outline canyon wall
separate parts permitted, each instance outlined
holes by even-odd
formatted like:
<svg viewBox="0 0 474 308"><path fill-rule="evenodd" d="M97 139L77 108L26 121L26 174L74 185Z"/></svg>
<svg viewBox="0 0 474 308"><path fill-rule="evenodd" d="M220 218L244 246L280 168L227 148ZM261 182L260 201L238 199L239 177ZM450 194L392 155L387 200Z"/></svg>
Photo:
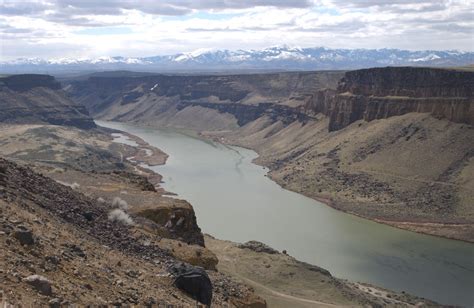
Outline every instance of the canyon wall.
<svg viewBox="0 0 474 308"><path fill-rule="evenodd" d="M302 108L316 91L326 88L335 88L343 72L329 71L327 72L310 72L258 74L190 76L182 75L132 75L128 76L120 73L96 74L92 76L68 82L65 88L72 98L85 105L94 117L109 120L139 122L157 126L171 126L189 128L199 130L233 130L266 115L275 120L288 124L296 120L305 121L309 118Z"/></svg>
<svg viewBox="0 0 474 308"><path fill-rule="evenodd" d="M268 116L274 121L280 121L287 125L295 121L306 122L319 113L326 115L330 119L328 127L330 131L339 130L358 120L372 121L413 112L428 113L437 118L443 118L459 123L474 124L474 72L464 70L408 67L386 67L345 72L316 72L240 75L217 75L197 76L175 75L129 75L108 73L104 75L98 74L68 82L66 89L73 99L86 106L94 117L110 120L127 121L138 121L157 126L177 126L199 130L233 130L243 126L263 116Z"/></svg>
<svg viewBox="0 0 474 308"><path fill-rule="evenodd" d="M474 72L461 70L405 67L390 67L359 70L346 73L339 83L336 91L326 90L315 94L304 108L315 113L323 113L330 118L329 131L339 130L358 120L371 121L401 115L412 112L428 113L437 118L445 118L451 121L459 123L474 124Z"/></svg>
<svg viewBox="0 0 474 308"><path fill-rule="evenodd" d="M73 126L84 129L89 129L97 127L85 107L74 102L66 96L60 85L52 76L44 75L31 75L16 75L0 78L0 122L14 124L47 124Z"/></svg>

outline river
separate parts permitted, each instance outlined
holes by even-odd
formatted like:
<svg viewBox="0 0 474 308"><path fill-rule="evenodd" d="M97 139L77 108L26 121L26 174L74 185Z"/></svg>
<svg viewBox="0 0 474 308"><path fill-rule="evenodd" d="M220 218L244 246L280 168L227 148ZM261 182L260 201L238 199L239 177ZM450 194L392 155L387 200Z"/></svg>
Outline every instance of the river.
<svg viewBox="0 0 474 308"><path fill-rule="evenodd" d="M455 304L470 307L474 306L474 245L401 230L337 211L317 201L284 189L266 177L267 170L251 162L258 154L250 150L221 144L197 138L175 130L143 128L122 123L97 121L98 125L118 129L140 137L170 155L166 165L150 168L163 175L163 187L167 190L178 194L179 198L188 200L194 207L199 225L203 231L218 238L240 242L255 240L263 242L279 250L287 250L289 254L300 260L323 267L337 277L355 281L366 282L398 291L404 291L445 304Z"/></svg>

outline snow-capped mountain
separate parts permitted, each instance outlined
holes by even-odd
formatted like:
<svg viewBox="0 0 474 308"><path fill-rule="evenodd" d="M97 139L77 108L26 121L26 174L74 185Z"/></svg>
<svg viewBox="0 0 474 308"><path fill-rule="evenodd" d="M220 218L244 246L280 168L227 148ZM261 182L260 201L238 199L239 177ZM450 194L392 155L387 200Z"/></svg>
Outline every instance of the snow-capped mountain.
<svg viewBox="0 0 474 308"><path fill-rule="evenodd" d="M284 46L278 46L259 50L232 50L201 49L191 52L171 55L135 58L127 57L103 57L91 59L87 58L72 59L66 58L45 60L36 58L25 58L8 61L0 61L0 73L46 72L50 73L88 71L118 70L163 71L209 71L232 70L317 70L340 69L353 69L370 67L415 65L420 66L460 66L474 64L474 52L451 51L435 51L431 50L413 51L394 49L331 49L322 47L310 48L303 48Z"/></svg>

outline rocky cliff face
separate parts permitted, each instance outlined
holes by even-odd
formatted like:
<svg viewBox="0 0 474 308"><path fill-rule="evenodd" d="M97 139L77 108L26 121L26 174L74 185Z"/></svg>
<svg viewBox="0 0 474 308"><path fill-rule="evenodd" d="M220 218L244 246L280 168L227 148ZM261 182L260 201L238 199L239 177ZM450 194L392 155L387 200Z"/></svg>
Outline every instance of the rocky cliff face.
<svg viewBox="0 0 474 308"><path fill-rule="evenodd" d="M61 87L60 83L56 81L53 76L46 75L32 74L25 74L21 75L13 75L5 77L0 79L0 85L3 85L14 91L27 91L32 89L36 87L41 87L48 88L54 90L59 90Z"/></svg>
<svg viewBox="0 0 474 308"><path fill-rule="evenodd" d="M358 95L389 96L430 97L472 97L474 93L474 73L468 71L433 68L403 67L388 67L384 68L376 68L359 70L347 72L338 85L338 93L348 92Z"/></svg>
<svg viewBox="0 0 474 308"><path fill-rule="evenodd" d="M474 124L474 72L456 70L425 68L401 67L367 69L347 72L340 82L336 91L317 92L305 108L315 113L323 113L330 117L329 130L333 131L343 128L356 121L362 119L369 121L400 115L412 112L429 113L438 118L445 118L451 121L459 123Z"/></svg>
<svg viewBox="0 0 474 308"><path fill-rule="evenodd" d="M96 126L85 107L78 104L69 99L61 89L60 85L52 76L44 75L14 75L0 79L0 122L22 124L48 124L72 126L84 129L89 129L97 127Z"/></svg>
<svg viewBox="0 0 474 308"><path fill-rule="evenodd" d="M129 121L145 121L149 124L158 125L181 126L180 123L193 126L189 128L208 130L228 130L242 126L264 115L268 115L273 119L288 123L297 119L304 121L307 117L299 107L304 106L313 93L322 88L335 87L343 72L306 72L304 73L292 73L236 75L181 76L161 75L151 76L95 75L84 80L72 81L66 89L74 99L86 106L93 116L110 120ZM200 117L195 116L199 111Z"/></svg>

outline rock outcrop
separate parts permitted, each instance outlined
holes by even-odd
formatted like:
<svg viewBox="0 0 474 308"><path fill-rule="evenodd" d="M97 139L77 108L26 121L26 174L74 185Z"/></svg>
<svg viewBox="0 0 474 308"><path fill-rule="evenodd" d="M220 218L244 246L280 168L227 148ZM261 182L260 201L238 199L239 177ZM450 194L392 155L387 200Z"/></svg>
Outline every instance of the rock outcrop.
<svg viewBox="0 0 474 308"><path fill-rule="evenodd" d="M330 117L329 130L333 131L341 129L358 120L362 119L368 121L406 114L411 112L428 113L437 118L445 118L453 122L474 125L474 72L468 71L445 69L404 67L390 67L359 70L346 73L339 83L336 91L328 90L316 93L310 102L306 105L306 109L316 113L322 113Z"/></svg>
<svg viewBox="0 0 474 308"><path fill-rule="evenodd" d="M244 249L249 249L255 251L255 252L272 254L276 254L280 253L278 251L263 243L256 241L248 241L248 242L238 245L239 248Z"/></svg>
<svg viewBox="0 0 474 308"><path fill-rule="evenodd" d="M197 224L195 213L191 205L187 202L183 200L178 200L173 206L172 208L168 207L156 207L151 206L138 208L135 212L136 215L146 218L154 222L163 227L168 237L177 236L189 244L195 244L200 246L204 246L204 241L203 236L199 227Z"/></svg>
<svg viewBox="0 0 474 308"><path fill-rule="evenodd" d="M128 226L111 222L107 218L110 208L107 204L102 204L83 195L66 186L59 184L51 179L34 172L29 168L20 166L12 162L0 158L0 166L2 170L2 177L0 177L0 199L3 199L6 203L16 200L35 200L36 205L67 222L87 231L89 235L93 237L103 244L108 246L117 248L126 253L135 254L143 254L152 257L164 257L168 254L157 247L145 246L132 237L128 231ZM88 213L89 219L83 214Z"/></svg>
<svg viewBox="0 0 474 308"><path fill-rule="evenodd" d="M83 129L89 129L97 127L85 107L78 104L69 99L61 89L60 85L52 76L44 75L13 75L4 78L0 78L0 122L19 124L47 124L71 126L77 127Z"/></svg>

